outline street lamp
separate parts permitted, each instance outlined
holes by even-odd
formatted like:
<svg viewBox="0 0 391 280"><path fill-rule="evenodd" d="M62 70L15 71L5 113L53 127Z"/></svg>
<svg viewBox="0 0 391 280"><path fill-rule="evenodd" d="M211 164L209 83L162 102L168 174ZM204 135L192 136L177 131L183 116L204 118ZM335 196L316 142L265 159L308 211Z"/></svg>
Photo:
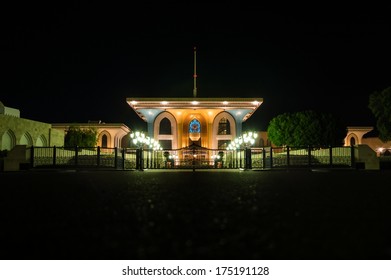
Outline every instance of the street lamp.
<svg viewBox="0 0 391 280"><path fill-rule="evenodd" d="M228 145L227 150L233 150L235 151L239 149L245 148L245 169L250 169L252 168L251 163L251 151L250 147L255 143L255 139L259 136L256 132L247 132L240 136L231 141L232 142ZM240 168L241 166L241 157L240 159Z"/></svg>
<svg viewBox="0 0 391 280"><path fill-rule="evenodd" d="M158 141L145 135L143 132L136 131L136 132L129 134L132 139L133 144L135 144L138 148L136 152L136 169L143 170L144 161L143 158L143 150L144 146L155 151L162 150L162 148Z"/></svg>

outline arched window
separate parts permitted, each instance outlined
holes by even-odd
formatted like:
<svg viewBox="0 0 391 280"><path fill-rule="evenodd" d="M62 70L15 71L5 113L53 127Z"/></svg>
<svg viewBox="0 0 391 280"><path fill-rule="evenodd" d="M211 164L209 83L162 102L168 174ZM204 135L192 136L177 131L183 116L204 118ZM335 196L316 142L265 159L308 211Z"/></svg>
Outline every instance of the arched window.
<svg viewBox="0 0 391 280"><path fill-rule="evenodd" d="M356 144L356 141L354 137L351 137L350 140L350 145L353 146Z"/></svg>
<svg viewBox="0 0 391 280"><path fill-rule="evenodd" d="M229 135L231 134L230 129L230 123L228 119L227 118L223 118L219 121L218 130L218 135Z"/></svg>
<svg viewBox="0 0 391 280"><path fill-rule="evenodd" d="M159 130L159 134L162 135L170 135L172 134L171 127L171 123L169 119L168 118L164 118L160 121Z"/></svg>
<svg viewBox="0 0 391 280"><path fill-rule="evenodd" d="M107 144L108 140L107 135L103 134L105 135L102 135L102 148L107 148Z"/></svg>
<svg viewBox="0 0 391 280"><path fill-rule="evenodd" d="M200 122L196 119L193 119L189 124L189 133L200 133L201 131L201 126Z"/></svg>

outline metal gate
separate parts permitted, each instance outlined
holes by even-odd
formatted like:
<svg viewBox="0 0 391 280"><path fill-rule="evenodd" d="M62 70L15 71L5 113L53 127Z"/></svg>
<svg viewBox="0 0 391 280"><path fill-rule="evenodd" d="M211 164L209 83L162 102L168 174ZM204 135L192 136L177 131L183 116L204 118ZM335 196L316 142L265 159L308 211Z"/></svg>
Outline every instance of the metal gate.
<svg viewBox="0 0 391 280"><path fill-rule="evenodd" d="M190 145L190 146L179 149L165 151L164 156L166 160L166 168L192 169L196 169L221 168L227 168L225 162L227 151L222 149L210 149L199 146L195 144Z"/></svg>

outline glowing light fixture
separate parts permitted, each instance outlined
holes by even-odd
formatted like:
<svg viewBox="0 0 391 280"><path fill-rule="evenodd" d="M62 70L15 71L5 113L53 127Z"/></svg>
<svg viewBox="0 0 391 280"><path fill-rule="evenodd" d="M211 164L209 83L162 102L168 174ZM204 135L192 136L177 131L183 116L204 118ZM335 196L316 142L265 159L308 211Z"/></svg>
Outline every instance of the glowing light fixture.
<svg viewBox="0 0 391 280"><path fill-rule="evenodd" d="M142 132L136 131L135 133L131 133L130 136L132 138L132 142L139 148L144 148L142 147L146 146L154 150L162 150L162 148L159 142L160 141L158 141L147 136Z"/></svg>
<svg viewBox="0 0 391 280"><path fill-rule="evenodd" d="M192 101L191 104L194 105L198 105L200 103L197 101Z"/></svg>
<svg viewBox="0 0 391 280"><path fill-rule="evenodd" d="M242 148L243 146L247 148L248 147L252 146L255 142L255 140L258 136L259 135L255 132L247 132L240 136L231 141L232 142L228 145L227 150L234 150Z"/></svg>

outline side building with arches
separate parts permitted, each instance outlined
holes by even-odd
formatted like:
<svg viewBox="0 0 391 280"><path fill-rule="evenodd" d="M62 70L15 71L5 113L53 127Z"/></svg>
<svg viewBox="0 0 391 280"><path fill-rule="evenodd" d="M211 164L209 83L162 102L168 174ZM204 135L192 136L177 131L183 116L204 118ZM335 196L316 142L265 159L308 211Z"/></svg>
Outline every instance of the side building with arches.
<svg viewBox="0 0 391 280"><path fill-rule="evenodd" d="M179 149L195 145L205 148L212 149L225 149L230 141L242 134L242 123L246 121L258 108L263 102L263 98L127 98L127 103L138 115L142 119L147 123L148 129L148 136L159 141L164 149Z"/></svg>
<svg viewBox="0 0 391 280"><path fill-rule="evenodd" d="M387 155L391 155L391 141L384 142L375 134L374 127L352 126L348 126L347 129L347 134L344 140L344 145L347 146L363 145L367 145L374 151L375 151L378 156L386 154Z"/></svg>
<svg viewBox="0 0 391 280"><path fill-rule="evenodd" d="M17 145L26 145L27 147L34 146L42 147L47 146L62 146L64 142L64 136L63 132L53 129L51 124L41 122L23 118L20 117L20 110L4 106L4 104L0 101L0 150L12 150Z"/></svg>
<svg viewBox="0 0 391 280"><path fill-rule="evenodd" d="M65 135L67 130L72 126L78 127L82 129L93 128L97 130L97 146L100 146L102 148L111 148L130 147L130 135L129 137L131 131L129 127L124 124L120 123L106 123L99 121L95 122L79 123L53 123L52 125L53 129L61 131Z"/></svg>

